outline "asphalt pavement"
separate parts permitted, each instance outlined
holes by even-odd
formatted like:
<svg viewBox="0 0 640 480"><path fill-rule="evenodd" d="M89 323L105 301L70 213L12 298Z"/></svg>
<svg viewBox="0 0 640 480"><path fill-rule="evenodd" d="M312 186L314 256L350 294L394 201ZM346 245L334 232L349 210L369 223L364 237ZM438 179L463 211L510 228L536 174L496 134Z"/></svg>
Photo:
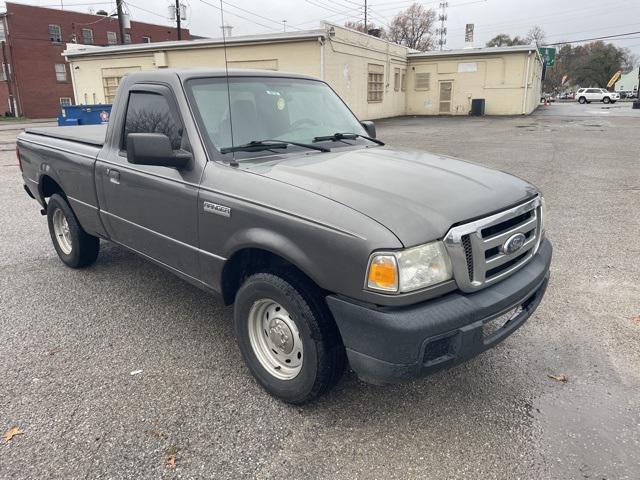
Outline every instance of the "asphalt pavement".
<svg viewBox="0 0 640 480"><path fill-rule="evenodd" d="M333 392L308 406L294 408L271 398L254 382L237 351L231 323L232 309L169 273L117 247L103 243L97 264L80 272L64 267L56 256L37 204L25 195L13 152L0 150L0 435L17 426L21 433L8 442L0 437L0 479L78 478L353 479L463 479L639 479L640 475L640 186L638 119L621 116L579 116L554 105L530 117L440 118L400 118L378 122L379 137L390 144L456 156L514 173L538 185L546 196L549 211L548 234L556 246L551 281L544 301L534 316L505 342L466 364L408 384L380 387L362 383L348 372ZM15 133L0 132L2 142Z"/></svg>

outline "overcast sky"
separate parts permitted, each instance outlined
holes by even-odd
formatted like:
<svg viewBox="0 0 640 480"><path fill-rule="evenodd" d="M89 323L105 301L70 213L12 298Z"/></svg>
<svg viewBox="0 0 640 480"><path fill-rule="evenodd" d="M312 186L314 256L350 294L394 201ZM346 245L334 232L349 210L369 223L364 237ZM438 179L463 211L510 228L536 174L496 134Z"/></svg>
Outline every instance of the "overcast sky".
<svg viewBox="0 0 640 480"><path fill-rule="evenodd" d="M532 25L540 25L546 33L548 42L583 39L629 32L640 31L640 0L449 0L447 48L459 48L464 46L464 27L467 22L475 24L475 46L483 46L487 40L499 33L524 36ZM364 0L224 0L225 22L233 26L233 35L275 32L283 29L282 21L286 20L287 30L317 28L322 19L342 25L346 20L362 20ZM187 6L188 18L185 25L196 35L219 37L221 21L218 0L183 0ZM166 13L171 0L124 0L133 19L153 23L170 24ZM396 13L411 4L411 0L368 0L370 17L376 24L389 23ZM82 11L105 9L110 11L115 9L115 1L85 0L63 0L64 8ZM640 33L623 40L613 40L615 45L627 47L640 56ZM60 5L60 0L21 0L17 3L55 7ZM429 8L438 8L439 1L423 1L418 2Z"/></svg>

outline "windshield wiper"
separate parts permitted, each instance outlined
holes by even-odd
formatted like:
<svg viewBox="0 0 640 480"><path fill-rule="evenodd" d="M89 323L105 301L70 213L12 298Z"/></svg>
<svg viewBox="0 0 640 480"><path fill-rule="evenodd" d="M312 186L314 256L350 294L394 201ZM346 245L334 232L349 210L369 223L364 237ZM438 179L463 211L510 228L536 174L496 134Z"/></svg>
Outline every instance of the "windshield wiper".
<svg viewBox="0 0 640 480"><path fill-rule="evenodd" d="M336 133L332 135L322 136L315 137L313 141L316 142L325 141L329 140L336 141L347 139L363 138L379 145L385 145L385 143L380 140L361 134L353 133L345 132L347 133Z"/></svg>
<svg viewBox="0 0 640 480"><path fill-rule="evenodd" d="M330 152L328 148L315 145L291 141L285 140L271 140L255 140L245 144L229 147L221 148L220 152L224 154L227 153L240 151L253 152L275 149L285 149L290 145L306 148L323 152Z"/></svg>

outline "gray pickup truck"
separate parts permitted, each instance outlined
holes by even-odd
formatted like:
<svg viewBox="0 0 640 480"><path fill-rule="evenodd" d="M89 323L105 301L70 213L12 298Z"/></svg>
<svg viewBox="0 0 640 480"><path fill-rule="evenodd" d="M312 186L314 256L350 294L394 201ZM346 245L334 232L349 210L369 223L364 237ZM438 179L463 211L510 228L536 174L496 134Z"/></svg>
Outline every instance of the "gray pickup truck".
<svg viewBox="0 0 640 480"><path fill-rule="evenodd" d="M250 371L267 391L290 404L306 402L331 389L347 364L366 382L387 383L416 377L464 361L497 344L522 325L540 303L548 282L552 248L545 236L545 203L538 189L515 176L445 156L390 148L377 139L373 122L360 122L325 82L305 76L262 71L160 70L130 74L121 81L108 126L33 128L18 136L18 156L27 193L38 201L47 220L53 244L62 262L73 268L87 267L97 259L101 238L128 248L203 289L219 294L225 304L234 304L234 322L239 348Z"/></svg>

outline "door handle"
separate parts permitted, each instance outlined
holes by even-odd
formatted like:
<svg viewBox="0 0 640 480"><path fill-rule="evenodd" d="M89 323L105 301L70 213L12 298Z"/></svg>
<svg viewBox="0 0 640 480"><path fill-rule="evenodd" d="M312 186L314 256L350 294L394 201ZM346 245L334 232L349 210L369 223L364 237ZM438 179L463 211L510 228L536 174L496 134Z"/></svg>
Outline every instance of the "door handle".
<svg viewBox="0 0 640 480"><path fill-rule="evenodd" d="M120 183L120 174L118 170L108 168L106 171L107 174L111 183L118 184Z"/></svg>

